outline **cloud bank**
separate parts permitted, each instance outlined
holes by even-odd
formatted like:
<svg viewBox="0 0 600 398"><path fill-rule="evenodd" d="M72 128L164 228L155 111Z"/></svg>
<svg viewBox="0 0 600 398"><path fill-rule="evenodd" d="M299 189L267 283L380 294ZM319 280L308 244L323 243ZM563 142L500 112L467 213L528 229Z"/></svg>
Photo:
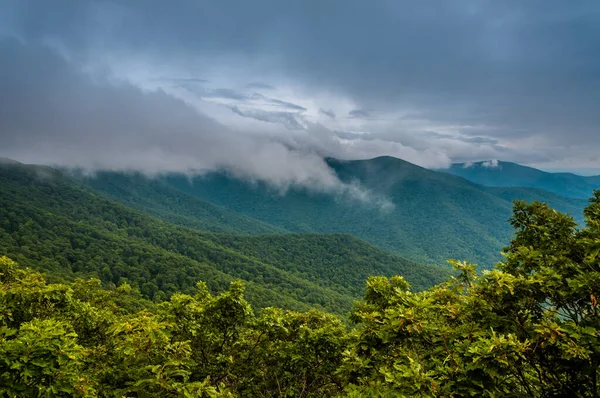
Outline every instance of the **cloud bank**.
<svg viewBox="0 0 600 398"><path fill-rule="evenodd" d="M283 2L274 0L232 1L133 2L124 0L76 1L0 0L0 59L0 140L0 155L28 162L159 171L226 168L280 185L332 186L340 184L321 158L325 156L354 159L388 155L400 157L425 167L440 168L455 162L494 159L551 167L600 167L600 111L600 3L593 0L571 3L558 0L535 0L526 2L442 1L433 5L415 0L341 2L325 0Z"/></svg>
<svg viewBox="0 0 600 398"><path fill-rule="evenodd" d="M73 166L91 169L139 170L151 173L192 170L227 169L251 178L261 178L278 185L294 183L306 185L333 186L339 183L320 157L307 151L296 151L266 137L250 137L230 129L163 91L146 92L126 82L92 77L76 69L52 50L43 46L27 46L15 40L0 41L0 56L7 61L0 64L1 85L0 94L2 155L27 162Z"/></svg>
<svg viewBox="0 0 600 398"><path fill-rule="evenodd" d="M294 185L372 204L383 209L394 207L390 202L354 184L343 184L318 153L309 145L286 143L267 135L249 135L229 128L203 114L186 103L160 90L145 91L129 83L90 75L81 71L51 49L44 46L25 45L15 40L0 40L0 57L8 61L0 64L0 74L3 78L0 85L0 128L1 156L29 163L81 168L91 172L98 170L139 171L149 174L180 172L199 174L213 170L225 171L244 179L265 181L282 192Z"/></svg>

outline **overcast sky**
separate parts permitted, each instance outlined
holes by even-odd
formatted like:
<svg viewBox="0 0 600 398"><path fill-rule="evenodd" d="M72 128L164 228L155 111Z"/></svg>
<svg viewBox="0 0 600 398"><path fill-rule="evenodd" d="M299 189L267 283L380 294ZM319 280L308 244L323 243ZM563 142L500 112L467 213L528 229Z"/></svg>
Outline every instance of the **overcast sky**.
<svg viewBox="0 0 600 398"><path fill-rule="evenodd" d="M172 1L0 0L0 155L27 162L99 168L157 171L225 168L245 176L284 184L295 183L329 187L339 184L322 159L325 155L352 160L390 154L428 168L443 168L454 162L498 159L553 169L600 168L600 2L596 0L487 1L483 0L425 1L330 0Z"/></svg>

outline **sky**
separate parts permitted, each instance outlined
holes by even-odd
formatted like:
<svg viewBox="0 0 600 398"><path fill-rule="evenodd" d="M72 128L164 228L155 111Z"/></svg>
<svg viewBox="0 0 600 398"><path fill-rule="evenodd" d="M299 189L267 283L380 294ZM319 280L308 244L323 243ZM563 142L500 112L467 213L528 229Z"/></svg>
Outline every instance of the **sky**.
<svg viewBox="0 0 600 398"><path fill-rule="evenodd" d="M176 0L172 1L86 0L0 0L0 156L30 163L73 166L91 169L138 170L150 173L223 169L247 178L264 180L282 187L297 184L325 189L339 189L340 183L323 158L364 159L385 155L395 156L427 168L447 168L451 163L498 159L547 169L600 171L600 4L597 0L565 1L561 0L497 1L473 0L434 1L274 0L231 1Z"/></svg>

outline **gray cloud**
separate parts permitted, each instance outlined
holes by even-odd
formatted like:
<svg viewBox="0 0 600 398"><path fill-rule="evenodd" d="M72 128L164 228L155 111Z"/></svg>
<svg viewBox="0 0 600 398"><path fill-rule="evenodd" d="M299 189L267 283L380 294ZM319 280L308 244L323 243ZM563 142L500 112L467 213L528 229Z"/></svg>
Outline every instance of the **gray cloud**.
<svg viewBox="0 0 600 398"><path fill-rule="evenodd" d="M166 77L160 77L153 80L159 81L176 84L188 85L189 84L198 84L209 83L210 81L205 79L197 78L186 78Z"/></svg>
<svg viewBox="0 0 600 398"><path fill-rule="evenodd" d="M242 91L226 88L220 88L212 89L197 85L185 82L179 85L179 86L194 93L201 99L223 99L234 100L238 105L257 106L265 106L283 109L293 112L302 112L307 110L306 108L290 102L268 97L256 92L247 93ZM243 112L236 111L239 115Z"/></svg>
<svg viewBox="0 0 600 398"><path fill-rule="evenodd" d="M334 111L330 109L322 108L320 108L319 111L319 113L323 114L333 119L337 118L336 117L336 115Z"/></svg>
<svg viewBox="0 0 600 398"><path fill-rule="evenodd" d="M91 169L139 170L150 172L226 169L245 177L265 180L281 188L294 184L329 190L350 189L343 187L321 158L313 153L296 151L265 137L252 137L233 131L164 92L143 92L138 88L127 83L98 80L79 72L63 59L47 48L39 46L25 46L14 40L0 40L0 57L7 62L0 63L0 155L25 162L81 167Z"/></svg>
<svg viewBox="0 0 600 398"><path fill-rule="evenodd" d="M367 119L372 118L372 116L368 110L360 109L355 109L348 112L348 117L350 118Z"/></svg>
<svg viewBox="0 0 600 398"><path fill-rule="evenodd" d="M248 100L252 97L245 94L231 89L219 88L220 89L208 90L202 90L200 93L201 98L223 98L236 100L240 101L244 101Z"/></svg>
<svg viewBox="0 0 600 398"><path fill-rule="evenodd" d="M429 146L456 160L497 157L499 153L523 163L565 161L592 162L600 147L600 112L596 111L600 100L600 3L594 0L571 2L548 0L494 2L476 0L442 1L433 5L415 0L338 2L331 0L292 1L258 0L251 2L224 0L219 2L182 0L176 6L168 2L132 2L124 0L84 1L56 0L52 2L4 0L1 32L11 30L27 41L44 41L56 44L78 60L131 59L151 65L166 65L184 76L209 76L216 70L232 76L244 72L239 80L260 82L277 87L294 87L289 91L333 95L351 103L350 108L323 104L345 113L350 109L376 109L378 113L400 112L399 123L382 126L364 116L355 115L356 122L375 123L355 127L380 137L395 135L394 141L420 151ZM245 117L274 118L263 114L267 109L241 110ZM423 138L419 133L432 130L449 136ZM290 102L283 97L272 100ZM280 124L290 118L281 116Z"/></svg>
<svg viewBox="0 0 600 398"><path fill-rule="evenodd" d="M290 130L303 130L304 126L300 123L298 115L295 113L289 112L267 111L253 109L247 110L242 110L235 106L231 108L233 112L241 116L255 119L261 121L272 123L280 123Z"/></svg>
<svg viewBox="0 0 600 398"><path fill-rule="evenodd" d="M258 82L254 82L256 83L250 83L246 85L246 88L251 89L257 89L270 90L274 90L277 88L276 87L270 84Z"/></svg>
<svg viewBox="0 0 600 398"><path fill-rule="evenodd" d="M0 40L0 58L5 59L0 68L0 163L18 161L29 163L81 168L90 172L98 170L118 170L139 171L152 175L168 172L181 172L199 174L212 170L223 170L245 179L264 181L283 193L293 185L336 195L344 200L353 200L385 210L394 207L390 201L355 184L343 184L311 145L294 144L265 135L250 135L228 128L161 90L148 92L126 82L109 80L90 76L45 46L25 45L15 40ZM262 118L257 114L245 117ZM278 114L273 112L265 118Z"/></svg>
<svg viewBox="0 0 600 398"><path fill-rule="evenodd" d="M295 104L289 102L276 99L268 99L268 101L275 105L276 105L297 111L304 111L308 110L306 108L299 105Z"/></svg>
<svg viewBox="0 0 600 398"><path fill-rule="evenodd" d="M481 163L482 167L489 168L498 168L499 166L499 164L498 160L494 159L493 160L487 161L485 161Z"/></svg>

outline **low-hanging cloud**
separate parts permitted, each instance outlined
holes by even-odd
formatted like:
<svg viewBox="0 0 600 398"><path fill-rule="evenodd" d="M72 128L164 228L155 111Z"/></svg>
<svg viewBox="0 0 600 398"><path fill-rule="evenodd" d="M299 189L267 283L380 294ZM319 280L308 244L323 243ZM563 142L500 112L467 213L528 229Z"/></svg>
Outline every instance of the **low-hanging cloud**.
<svg viewBox="0 0 600 398"><path fill-rule="evenodd" d="M301 118L296 112L274 111L268 111L257 109L253 109L243 110L236 106L230 108L235 113L243 117L249 117L260 121L272 123L280 123L288 129L291 130L301 130L305 128L301 122Z"/></svg>
<svg viewBox="0 0 600 398"><path fill-rule="evenodd" d="M1 0L0 35L14 35L32 43L50 43L75 60L84 60L137 84L143 74L149 79L167 76L162 85L184 87L202 101L224 104L228 114L217 123L232 128L226 119L260 129L282 140L315 142L312 125L321 124L327 128L326 148L315 148L320 153L336 148L338 156L407 154L414 163L431 168L442 163L497 159L533 164L598 165L600 112L596 111L600 102L600 2L593 0L572 1L544 0L497 2L475 0L441 1L434 8L426 2L410 0L352 1L309 0L297 2L269 0L235 1L182 0L175 2L139 2L123 0L53 0ZM265 97L259 100L247 97L256 91Z"/></svg>
<svg viewBox="0 0 600 398"><path fill-rule="evenodd" d="M336 114L333 110L325 108L321 108L319 109L319 113L320 113L327 116L332 119L334 119L336 118Z"/></svg>
<svg viewBox="0 0 600 398"><path fill-rule="evenodd" d="M497 168L499 167L499 163L498 160L494 159L487 161L485 161L481 163L482 167L487 168Z"/></svg>
<svg viewBox="0 0 600 398"><path fill-rule="evenodd" d="M128 83L85 74L46 46L26 45L15 40L0 40L0 58L7 60L0 65L0 156L28 163L75 167L90 171L99 170L141 171L150 174L169 172L201 173L210 170L224 170L242 178L265 181L283 192L293 185L374 203L383 208L389 207L391 203L353 184L343 184L318 153L310 148L295 148L266 136L250 136L228 128L163 91L146 92Z"/></svg>

